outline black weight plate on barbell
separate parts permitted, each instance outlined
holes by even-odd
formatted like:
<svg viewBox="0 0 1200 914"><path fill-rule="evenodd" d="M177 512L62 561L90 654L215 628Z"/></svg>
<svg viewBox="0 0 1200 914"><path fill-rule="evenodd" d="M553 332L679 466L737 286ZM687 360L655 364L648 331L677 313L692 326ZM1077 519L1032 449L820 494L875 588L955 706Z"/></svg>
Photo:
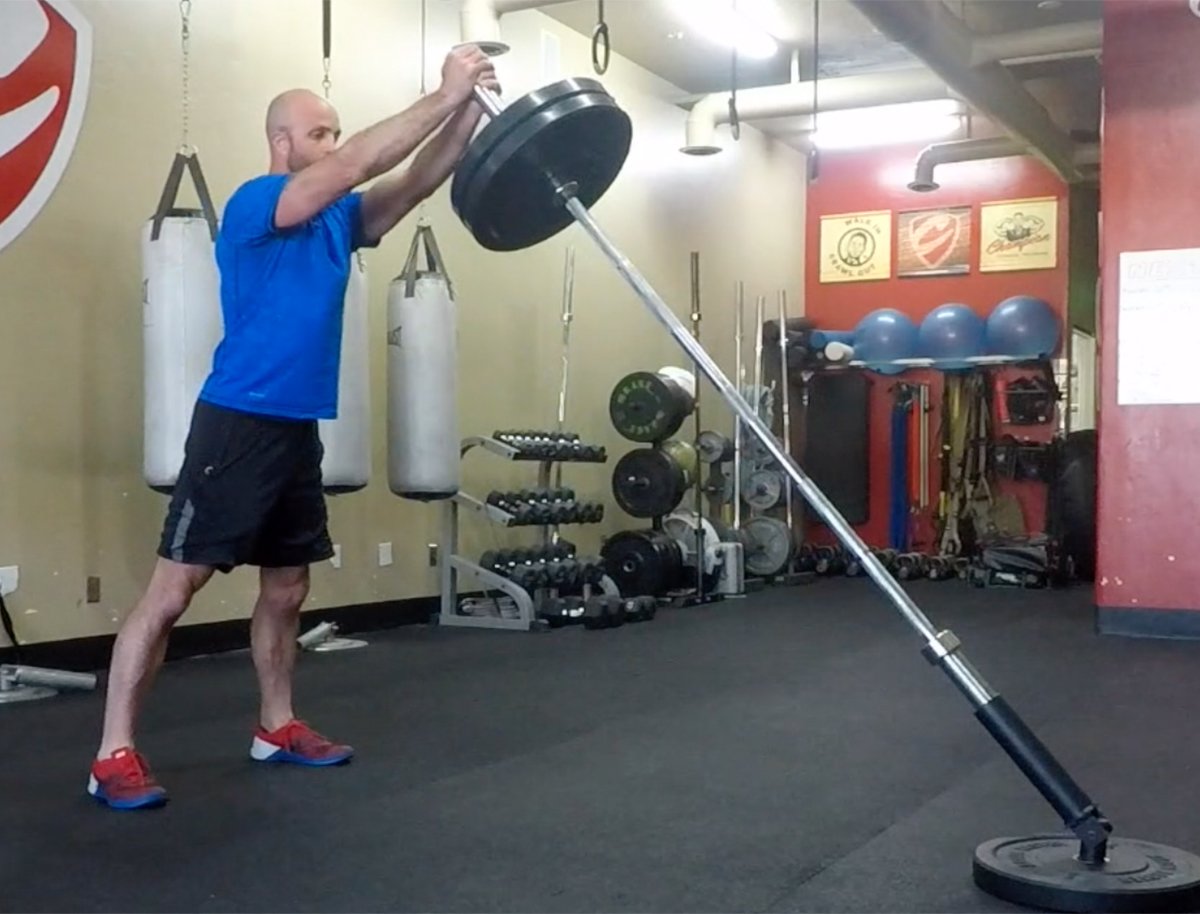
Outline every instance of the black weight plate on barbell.
<svg viewBox="0 0 1200 914"><path fill-rule="evenodd" d="M669 454L655 448L641 448L629 452L622 457L613 470L612 491L619 506L630 515L640 518L650 518L667 514L676 508L686 492L687 478L685 471Z"/></svg>
<svg viewBox="0 0 1200 914"><path fill-rule="evenodd" d="M1104 864L1093 866L1079 860L1079 838L1067 832L1018 838L1000 838L985 842L976 849L973 870L975 884L993 896L1025 908L1055 911L1099 912L1200 911L1200 856L1174 847L1128 838L1110 838Z"/></svg>
<svg viewBox="0 0 1200 914"><path fill-rule="evenodd" d="M451 202L456 213L483 247L499 252L528 248L556 234L574 221L555 187L569 182L575 185L574 194L586 208L598 201L618 175L629 152L632 135L631 120L597 80L573 77L542 87L513 102L487 124L470 145L456 171L451 188Z"/></svg>
<svg viewBox="0 0 1200 914"><path fill-rule="evenodd" d="M679 429L694 407L694 401L681 386L654 372L640 371L631 373L618 381L610 395L609 414L615 430L625 438L642 443L664 442Z"/></svg>

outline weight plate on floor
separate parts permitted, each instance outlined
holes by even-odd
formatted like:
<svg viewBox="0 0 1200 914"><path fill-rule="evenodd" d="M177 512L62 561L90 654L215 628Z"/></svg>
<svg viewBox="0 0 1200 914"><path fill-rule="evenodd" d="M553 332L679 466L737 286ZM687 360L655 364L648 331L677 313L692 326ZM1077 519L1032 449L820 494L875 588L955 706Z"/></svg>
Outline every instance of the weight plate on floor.
<svg viewBox="0 0 1200 914"><path fill-rule="evenodd" d="M767 469L755 471L747 476L742 491L742 497L745 503L756 510L768 510L777 506L784 498L784 478L778 471Z"/></svg>
<svg viewBox="0 0 1200 914"><path fill-rule="evenodd" d="M734 446L731 440L718 432L709 430L701 432L695 443L700 462L709 465L732 460L734 455Z"/></svg>
<svg viewBox="0 0 1200 914"><path fill-rule="evenodd" d="M975 882L981 889L997 897L1025 907L1074 912L1200 911L1200 857L1176 848L1133 839L1111 838L1108 843L1106 863L1101 867L1089 867L1076 859L1080 840L1073 835L1059 834L1021 838L1003 838L986 842L977 848L973 868Z"/></svg>
<svg viewBox="0 0 1200 914"><path fill-rule="evenodd" d="M649 518L667 514L676 508L684 496L687 486L686 473L670 455L656 448L639 448L626 454L617 462L612 479L612 491L619 506L630 515L641 518Z"/></svg>
<svg viewBox="0 0 1200 914"><path fill-rule="evenodd" d="M689 510L681 510L671 514L663 519L663 531L669 535L679 544L684 566L696 568L696 514ZM704 574L711 575L716 569L716 553L713 547L721 541L719 532L708 518L702 518L702 525L704 535L703 542L705 553Z"/></svg>
<svg viewBox="0 0 1200 914"><path fill-rule="evenodd" d="M638 530L619 533L606 540L601 551L605 572L617 587L621 594L634 596L662 594L678 586L683 569L681 552L677 543L664 532L652 530Z"/></svg>
<svg viewBox="0 0 1200 914"><path fill-rule="evenodd" d="M679 383L660 374L645 371L632 373L619 380L611 393L609 408L611 420L616 431L627 439L643 443L663 442L677 431L694 408L694 400Z"/></svg>
<svg viewBox="0 0 1200 914"><path fill-rule="evenodd" d="M785 522L774 517L761 516L750 519L743 524L742 533L747 537L747 544L744 550L744 562L747 573L762 577L771 577L784 571L792 557L794 548L794 540Z"/></svg>
<svg viewBox="0 0 1200 914"><path fill-rule="evenodd" d="M602 196L620 172L629 151L632 133L631 121L597 80L571 77L540 88L511 103L482 129L465 153L452 182L451 201L456 213L483 247L497 251L521 250L551 237L574 221L555 187L569 182L575 184L575 196L588 208Z"/></svg>

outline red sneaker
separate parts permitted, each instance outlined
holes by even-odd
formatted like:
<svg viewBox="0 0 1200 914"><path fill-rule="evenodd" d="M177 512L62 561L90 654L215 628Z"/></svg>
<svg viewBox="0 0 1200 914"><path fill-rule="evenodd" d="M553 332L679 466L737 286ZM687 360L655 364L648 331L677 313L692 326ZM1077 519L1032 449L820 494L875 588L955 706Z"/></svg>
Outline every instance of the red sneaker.
<svg viewBox="0 0 1200 914"><path fill-rule="evenodd" d="M312 766L326 766L339 764L349 761L354 751L350 746L336 744L314 731L303 721L294 719L278 729L269 733L260 725L256 730L250 753L252 758L257 761L288 763Z"/></svg>
<svg viewBox="0 0 1200 914"><path fill-rule="evenodd" d="M98 759L93 762L87 790L92 797L114 809L127 810L164 805L168 798L167 794L154 777L144 757L133 749L126 747L116 750L108 759Z"/></svg>

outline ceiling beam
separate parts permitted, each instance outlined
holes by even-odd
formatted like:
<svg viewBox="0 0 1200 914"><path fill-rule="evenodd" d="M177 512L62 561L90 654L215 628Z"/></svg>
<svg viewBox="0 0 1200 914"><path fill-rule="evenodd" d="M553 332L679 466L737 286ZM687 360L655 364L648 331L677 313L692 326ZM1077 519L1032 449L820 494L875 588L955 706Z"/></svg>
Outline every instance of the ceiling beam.
<svg viewBox="0 0 1200 914"><path fill-rule="evenodd" d="M991 60L972 67L975 37L943 4L934 0L851 0L852 4L885 36L902 44L943 80L951 90L1020 142L1068 182L1080 181L1084 178L1075 162L1075 145L1068 134L1057 126L1045 109L1002 64Z"/></svg>

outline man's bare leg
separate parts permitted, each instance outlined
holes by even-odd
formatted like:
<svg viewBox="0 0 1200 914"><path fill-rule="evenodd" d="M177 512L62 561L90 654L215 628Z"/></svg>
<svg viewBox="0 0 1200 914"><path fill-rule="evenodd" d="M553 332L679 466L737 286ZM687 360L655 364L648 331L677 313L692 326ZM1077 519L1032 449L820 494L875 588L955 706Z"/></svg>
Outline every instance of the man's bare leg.
<svg viewBox="0 0 1200 914"><path fill-rule="evenodd" d="M207 583L214 571L212 567L186 565L160 558L144 595L122 625L114 646L107 686L104 727L98 757L104 759L120 748L134 746L136 720L146 695L164 659L170 631L189 606L194 595Z"/></svg>
<svg viewBox="0 0 1200 914"><path fill-rule="evenodd" d="M293 677L297 654L300 611L309 591L309 569L305 567L262 568L260 595L254 611L251 629L252 651L261 691L260 728L251 746L251 757L259 761L321 766L340 764L349 760L354 752L352 747L331 741L296 719L293 704Z"/></svg>
<svg viewBox="0 0 1200 914"><path fill-rule="evenodd" d="M261 690L260 725L268 731L274 731L294 718L293 700L293 680L301 609L309 591L309 570L307 566L278 568L262 568L260 574L260 594L253 613L251 628L252 654Z"/></svg>

